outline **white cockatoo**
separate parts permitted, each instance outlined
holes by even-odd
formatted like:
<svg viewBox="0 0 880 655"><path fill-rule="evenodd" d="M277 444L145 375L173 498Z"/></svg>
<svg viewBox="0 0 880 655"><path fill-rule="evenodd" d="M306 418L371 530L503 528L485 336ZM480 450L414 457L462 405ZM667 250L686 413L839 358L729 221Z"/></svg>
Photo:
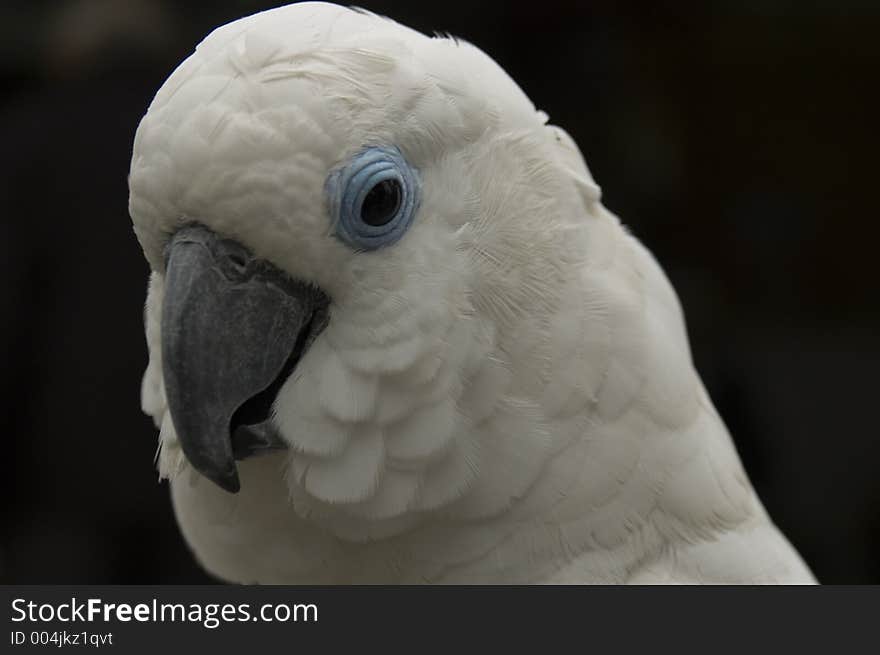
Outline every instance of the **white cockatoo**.
<svg viewBox="0 0 880 655"><path fill-rule="evenodd" d="M423 35L372 13L322 3L302 3L267 11L228 24L212 32L163 84L137 129L130 172L130 215L152 273L145 307L149 362L142 388L143 407L160 428L159 470L170 482L177 521L201 565L224 580L249 583L810 583L813 575L767 515L744 472L730 437L693 367L680 304L658 263L600 202L600 193L573 140L546 118L492 59L468 42Z"/></svg>

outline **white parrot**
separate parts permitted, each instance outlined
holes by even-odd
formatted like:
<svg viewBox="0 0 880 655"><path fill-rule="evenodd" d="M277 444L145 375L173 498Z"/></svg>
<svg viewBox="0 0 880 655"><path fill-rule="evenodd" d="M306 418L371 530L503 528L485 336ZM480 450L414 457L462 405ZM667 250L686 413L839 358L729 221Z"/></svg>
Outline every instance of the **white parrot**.
<svg viewBox="0 0 880 655"><path fill-rule="evenodd" d="M145 318L150 359L142 387L142 405L160 428L159 474L169 479L178 523L197 559L212 575L242 583L813 583L815 578L766 513L693 366L679 300L654 258L600 202L600 192L575 145L485 53L461 40L426 36L368 12L320 2L280 7L232 22L212 32L163 84L137 129L130 171L130 215L151 271Z"/></svg>

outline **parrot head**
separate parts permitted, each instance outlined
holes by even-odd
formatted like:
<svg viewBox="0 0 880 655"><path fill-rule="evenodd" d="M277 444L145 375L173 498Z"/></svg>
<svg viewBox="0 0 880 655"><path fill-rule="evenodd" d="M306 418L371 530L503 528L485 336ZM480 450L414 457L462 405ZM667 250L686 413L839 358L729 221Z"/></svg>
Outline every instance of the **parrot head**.
<svg viewBox="0 0 880 655"><path fill-rule="evenodd" d="M655 260L601 203L599 190L573 141L536 108L500 67L476 47L452 38L428 37L373 14L322 3L303 3L274 9L230 23L212 32L163 84L137 128L131 162L129 213L151 272L144 319L150 360L142 384L142 406L159 427L158 471L169 480L178 524L202 565L223 578L243 582L536 581L805 581L813 577L767 517L737 458L734 446L693 368L679 299Z"/></svg>
<svg viewBox="0 0 880 655"><path fill-rule="evenodd" d="M152 273L145 315L150 358L142 390L143 406L160 428L159 472L181 488L200 485L218 507L273 504L272 522L307 521L340 538L361 541L400 534L429 516L466 520L497 515L525 496L544 465L581 428L550 430L560 400L551 391L550 364L567 356L552 344L568 322L556 320L584 262L602 254L617 224L599 204L599 192L572 141L537 109L499 66L474 46L450 38L428 37L372 14L322 3L304 3L271 10L223 26L209 35L163 84L137 129L130 171L130 215ZM577 393L586 402L594 390L585 387Z"/></svg>

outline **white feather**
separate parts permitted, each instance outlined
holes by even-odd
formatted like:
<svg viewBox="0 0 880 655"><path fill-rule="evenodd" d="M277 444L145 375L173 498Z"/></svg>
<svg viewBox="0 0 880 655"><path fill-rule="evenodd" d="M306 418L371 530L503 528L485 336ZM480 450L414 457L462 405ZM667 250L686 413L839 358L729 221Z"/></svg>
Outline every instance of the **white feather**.
<svg viewBox="0 0 880 655"><path fill-rule="evenodd" d="M359 435L353 439L341 455L331 458L311 458L294 454L291 458L295 461L301 458L307 463L299 481L311 495L320 500L330 503L343 503L360 502L372 496L379 485L384 464L384 448L381 433L375 430Z"/></svg>

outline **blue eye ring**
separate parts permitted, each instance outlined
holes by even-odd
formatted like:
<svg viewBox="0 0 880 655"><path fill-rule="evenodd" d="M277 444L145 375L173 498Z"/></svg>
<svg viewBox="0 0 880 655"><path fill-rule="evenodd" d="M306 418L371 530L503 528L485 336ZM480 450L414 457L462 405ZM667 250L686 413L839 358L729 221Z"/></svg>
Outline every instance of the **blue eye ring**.
<svg viewBox="0 0 880 655"><path fill-rule="evenodd" d="M334 221L336 236L354 248L364 250L372 250L391 245L400 239L412 223L420 201L420 181L416 170L408 164L396 147L375 146L367 148L358 153L347 164L329 174L325 187L328 198L330 214ZM385 212L380 223L365 220L364 213L371 213L369 205L376 201L378 195L394 193L393 206L385 199L385 206L378 209Z"/></svg>

